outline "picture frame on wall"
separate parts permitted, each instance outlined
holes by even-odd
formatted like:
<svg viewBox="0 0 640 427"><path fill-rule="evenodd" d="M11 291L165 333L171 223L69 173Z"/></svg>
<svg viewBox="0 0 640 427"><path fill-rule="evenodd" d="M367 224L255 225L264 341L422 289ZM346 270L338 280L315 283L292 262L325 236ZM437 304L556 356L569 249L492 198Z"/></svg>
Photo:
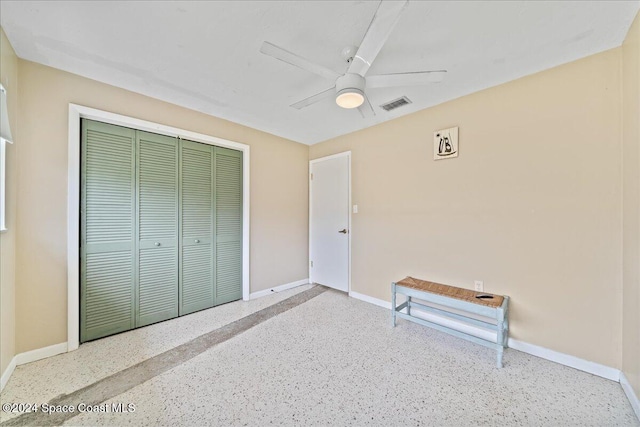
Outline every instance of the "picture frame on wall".
<svg viewBox="0 0 640 427"><path fill-rule="evenodd" d="M458 127L451 127L453 128L444 129L434 132L434 160L438 160L458 157Z"/></svg>

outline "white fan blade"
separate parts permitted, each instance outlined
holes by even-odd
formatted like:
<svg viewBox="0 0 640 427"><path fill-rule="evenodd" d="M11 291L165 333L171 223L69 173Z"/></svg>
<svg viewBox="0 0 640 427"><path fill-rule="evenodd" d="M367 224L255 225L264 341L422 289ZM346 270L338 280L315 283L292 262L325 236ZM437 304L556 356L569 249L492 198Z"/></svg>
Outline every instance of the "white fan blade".
<svg viewBox="0 0 640 427"><path fill-rule="evenodd" d="M364 76L380 51L400 17L401 13L407 5L407 0L403 1L383 1L381 2L349 68L348 73L355 73Z"/></svg>
<svg viewBox="0 0 640 427"><path fill-rule="evenodd" d="M290 106L297 109L301 109L310 105L318 102L332 95L335 96L335 86L331 88L319 93L297 102Z"/></svg>
<svg viewBox="0 0 640 427"><path fill-rule="evenodd" d="M388 87L407 86L422 85L441 82L444 78L446 74L446 70L437 70L433 71L427 71L403 73L386 74L369 76L366 79L366 88L379 88Z"/></svg>
<svg viewBox="0 0 640 427"><path fill-rule="evenodd" d="M358 109L363 118L370 118L375 116L376 115L374 110L367 96L365 94L365 99L363 103Z"/></svg>
<svg viewBox="0 0 640 427"><path fill-rule="evenodd" d="M264 41L260 50L262 53L292 65L334 81L341 75L328 68L318 64L316 64L300 56L288 51L269 42Z"/></svg>

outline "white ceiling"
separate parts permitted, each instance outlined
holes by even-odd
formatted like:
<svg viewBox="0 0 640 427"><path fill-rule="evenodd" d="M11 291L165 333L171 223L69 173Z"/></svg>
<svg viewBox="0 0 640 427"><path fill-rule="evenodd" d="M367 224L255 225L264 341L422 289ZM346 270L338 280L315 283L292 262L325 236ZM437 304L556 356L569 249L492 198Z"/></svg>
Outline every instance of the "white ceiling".
<svg viewBox="0 0 640 427"><path fill-rule="evenodd" d="M288 105L331 87L335 83L259 53L260 45L266 40L341 73L348 67L339 54L345 46L359 44L378 6L378 1L233 1L199 2L141 1L137 2L57 1L27 2L1 0L0 5L0 22L19 57L47 65L223 118L306 144L312 144L361 129L471 93L620 45L640 7L640 1L468 1L411 1L368 73L375 74L438 69L448 69L446 81L428 86L374 89L367 91L377 115L364 120L357 110L343 110L330 98L299 111ZM404 95L414 103L388 113L377 106Z"/></svg>

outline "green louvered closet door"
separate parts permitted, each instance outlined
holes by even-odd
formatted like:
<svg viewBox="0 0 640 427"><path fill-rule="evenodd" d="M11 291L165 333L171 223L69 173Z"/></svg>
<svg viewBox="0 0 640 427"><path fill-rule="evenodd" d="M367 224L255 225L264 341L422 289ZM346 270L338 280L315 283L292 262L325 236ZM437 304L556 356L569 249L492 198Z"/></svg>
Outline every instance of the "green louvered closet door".
<svg viewBox="0 0 640 427"><path fill-rule="evenodd" d="M181 294L180 315L185 314L242 298L242 152L182 140L181 178L182 211L181 222L182 226L181 261Z"/></svg>
<svg viewBox="0 0 640 427"><path fill-rule="evenodd" d="M215 306L214 291L214 226L213 185L214 173L213 154L214 146L182 140L181 145L181 222L182 226L181 251L181 264L180 315Z"/></svg>
<svg viewBox="0 0 640 427"><path fill-rule="evenodd" d="M242 152L223 148L214 147L214 180L215 184L214 195L215 219L215 304L221 304L242 298L242 177Z"/></svg>
<svg viewBox="0 0 640 427"><path fill-rule="evenodd" d="M82 120L81 224L81 308L81 342L87 341L127 330L135 327L135 289L135 257L135 131L117 126Z"/></svg>
<svg viewBox="0 0 640 427"><path fill-rule="evenodd" d="M146 325L178 316L178 154L178 139L140 131L137 131L138 160L137 164L138 182L139 254L137 327Z"/></svg>
<svg viewBox="0 0 640 427"><path fill-rule="evenodd" d="M81 268L81 342L87 341L168 319L242 298L242 152L87 120L82 120Z"/></svg>

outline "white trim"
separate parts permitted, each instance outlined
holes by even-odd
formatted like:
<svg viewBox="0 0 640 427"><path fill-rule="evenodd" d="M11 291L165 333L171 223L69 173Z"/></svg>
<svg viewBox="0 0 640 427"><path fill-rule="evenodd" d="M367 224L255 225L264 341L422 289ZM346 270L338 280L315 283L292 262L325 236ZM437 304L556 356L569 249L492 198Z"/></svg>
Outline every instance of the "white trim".
<svg viewBox="0 0 640 427"><path fill-rule="evenodd" d="M67 307L68 312L67 329L68 351L76 350L79 346L80 298L79 292L80 280L79 254L80 250L80 154L80 124L81 110L70 103L69 108L68 137L69 137L68 150L68 183L67 206Z"/></svg>
<svg viewBox="0 0 640 427"><path fill-rule="evenodd" d="M79 223L80 200L80 119L84 118L165 135L238 150L243 152L243 300L249 300L250 294L250 151L249 145L156 123L69 103L68 168L67 221L67 271L68 293L68 341L66 348L70 351L77 349L79 345Z"/></svg>
<svg viewBox="0 0 640 427"><path fill-rule="evenodd" d="M67 342L61 343L38 349L22 353L20 353L15 356L17 365L22 365L67 352Z"/></svg>
<svg viewBox="0 0 640 427"><path fill-rule="evenodd" d="M309 239L309 258L308 262L309 280L313 282L311 267L311 247L312 243L311 238L312 210L312 187L311 178L312 170L311 166L316 163L323 161L346 156L348 160L348 234L348 286L347 293L351 293L352 271L352 236L353 232L352 223L352 179L351 150L327 156L315 159L309 161L309 229L308 233Z"/></svg>
<svg viewBox="0 0 640 427"><path fill-rule="evenodd" d="M14 356L0 378L0 392L4 389L15 369L17 365L17 356Z"/></svg>
<svg viewBox="0 0 640 427"><path fill-rule="evenodd" d="M348 159L349 163L348 174L349 178L348 199L349 199L348 206L349 215L348 216L348 258L348 289L347 293L351 291L352 271L352 238L353 234L352 219L353 212L352 195L352 173L351 154L351 150L346 152Z"/></svg>
<svg viewBox="0 0 640 427"><path fill-rule="evenodd" d="M623 372L620 372L620 382L621 386L629 401L635 413L636 417L640 420L640 400L633 390L633 388L626 377Z"/></svg>
<svg viewBox="0 0 640 427"><path fill-rule="evenodd" d="M601 377L618 382L620 379L620 370L573 356L532 344L510 338L507 343L510 348L570 367Z"/></svg>
<svg viewBox="0 0 640 427"><path fill-rule="evenodd" d="M350 291L349 296L354 298L360 300L370 303L389 310L391 309L391 302L386 301L379 299L363 294L354 291Z"/></svg>
<svg viewBox="0 0 640 427"><path fill-rule="evenodd" d="M346 156L350 156L351 152L351 150L327 156L314 159L309 161L310 164L314 164L323 161L341 157Z"/></svg>
<svg viewBox="0 0 640 427"><path fill-rule="evenodd" d="M8 382L16 367L17 366L33 362L67 352L68 347L67 342L61 343L38 349L18 354L14 356L2 375L0 382L0 391L2 391Z"/></svg>
<svg viewBox="0 0 640 427"><path fill-rule="evenodd" d="M308 278L281 285L268 289L260 291L255 292L250 294L250 298L251 300L275 293L281 292L290 289L303 285L309 284L309 279Z"/></svg>
<svg viewBox="0 0 640 427"><path fill-rule="evenodd" d="M516 350L586 372L601 377L618 382L621 378L621 374L619 370L608 366L589 361L573 356L521 341L509 337L508 344L509 348ZM461 323L454 320L428 313L424 313L420 312L420 316L428 320L484 339L495 340L495 333L486 329ZM391 310L391 303L386 301L355 292L351 291L348 296ZM418 314L415 308L412 313Z"/></svg>
<svg viewBox="0 0 640 427"><path fill-rule="evenodd" d="M12 142L1 137L0 138L0 232L4 232L7 231L6 224L6 144Z"/></svg>

